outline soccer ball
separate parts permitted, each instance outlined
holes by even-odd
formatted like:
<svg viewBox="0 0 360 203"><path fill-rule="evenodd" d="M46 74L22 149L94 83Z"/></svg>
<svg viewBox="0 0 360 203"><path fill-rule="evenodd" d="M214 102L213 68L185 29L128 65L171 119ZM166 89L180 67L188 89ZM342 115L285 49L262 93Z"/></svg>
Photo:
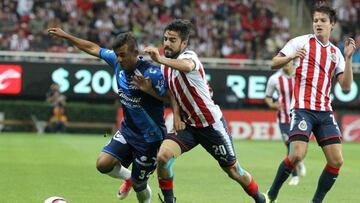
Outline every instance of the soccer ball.
<svg viewBox="0 0 360 203"><path fill-rule="evenodd" d="M44 203L67 203L65 199L61 197L53 196L54 197L50 197L45 200Z"/></svg>

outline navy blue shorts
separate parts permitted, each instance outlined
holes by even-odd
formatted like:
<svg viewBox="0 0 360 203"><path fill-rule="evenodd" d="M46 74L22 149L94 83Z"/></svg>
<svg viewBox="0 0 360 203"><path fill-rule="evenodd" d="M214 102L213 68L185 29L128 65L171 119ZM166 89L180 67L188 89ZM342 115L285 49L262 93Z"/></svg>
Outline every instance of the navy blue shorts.
<svg viewBox="0 0 360 203"><path fill-rule="evenodd" d="M104 147L102 151L109 154L114 157L118 159L124 167L128 167L132 163L132 171L131 176L133 180L140 181L146 181L156 168L156 159L157 153L161 143L160 141L158 142L146 143L145 141L141 143L136 144L136 143L129 142L127 138L120 133L120 131L117 131L109 143Z"/></svg>
<svg viewBox="0 0 360 203"><path fill-rule="evenodd" d="M234 148L233 143L232 137L228 131L226 123L224 119L220 119L222 120L217 122L207 127L203 128L199 128L193 127L187 124L185 129L181 131L176 134L169 134L165 139L170 139L178 143L181 149L182 153L186 152L197 146L199 144L203 146L218 162L220 166L224 167L231 166L236 162L236 156Z"/></svg>
<svg viewBox="0 0 360 203"><path fill-rule="evenodd" d="M334 117L333 112L329 111L317 111L302 109L296 109L291 112L292 115L291 118L289 138L290 143L292 141L299 140L308 142L311 132L315 135L318 145L322 147L330 144L341 143L341 133L337 124Z"/></svg>
<svg viewBox="0 0 360 203"><path fill-rule="evenodd" d="M279 126L282 138L285 144L288 144L289 137L290 127L290 123L279 123Z"/></svg>

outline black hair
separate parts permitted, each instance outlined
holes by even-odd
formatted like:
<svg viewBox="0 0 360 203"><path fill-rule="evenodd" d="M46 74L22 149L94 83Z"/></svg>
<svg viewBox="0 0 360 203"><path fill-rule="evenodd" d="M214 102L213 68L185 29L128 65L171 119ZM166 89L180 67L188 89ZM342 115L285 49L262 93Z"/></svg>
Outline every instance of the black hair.
<svg viewBox="0 0 360 203"><path fill-rule="evenodd" d="M115 50L121 47L126 44L128 45L128 49L129 51L133 51L138 48L137 43L135 36L132 32L124 32L119 34L118 34L112 44L112 49Z"/></svg>
<svg viewBox="0 0 360 203"><path fill-rule="evenodd" d="M336 12L337 11L325 3L320 3L322 4L318 4L312 11L312 19L314 16L315 12L317 12L324 13L328 15L330 19L330 23L334 23L335 24L337 20Z"/></svg>
<svg viewBox="0 0 360 203"><path fill-rule="evenodd" d="M164 32L169 31L173 31L178 32L180 37L182 41L187 40L188 40L191 33L193 29L193 26L191 22L187 20L177 19L170 23L165 27Z"/></svg>

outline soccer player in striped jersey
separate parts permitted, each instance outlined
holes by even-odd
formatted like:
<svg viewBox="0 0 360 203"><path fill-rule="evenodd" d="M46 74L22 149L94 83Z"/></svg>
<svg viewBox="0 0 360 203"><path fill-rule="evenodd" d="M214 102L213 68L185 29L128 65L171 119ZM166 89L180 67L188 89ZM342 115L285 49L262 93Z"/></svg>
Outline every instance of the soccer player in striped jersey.
<svg viewBox="0 0 360 203"><path fill-rule="evenodd" d="M195 52L187 49L189 36L192 26L190 22L185 20L175 20L166 26L164 33L163 46L164 44L165 58L159 54L158 48L152 47L146 47L145 50L155 62L159 63L169 89L180 108L182 115L182 120L185 124L185 129L174 134L169 134L162 144L157 157L158 163L157 171L158 173L159 185L164 196L164 202L169 203L175 202L173 191L173 175L172 165L175 159L182 154L191 150L199 144L207 150L218 162L220 166L228 175L232 179L239 183L248 194L258 203L265 202L265 196L259 192L257 184L251 175L240 166L240 162L237 160L233 144L232 138L227 128L226 123L219 106L215 104L211 97L211 91L205 76L205 70L203 65ZM175 123L181 123L175 119Z"/></svg>
<svg viewBox="0 0 360 203"><path fill-rule="evenodd" d="M289 151L289 143L290 117L290 113L291 103L293 96L294 77L293 76L293 61L289 61L286 65L271 76L268 81L265 93L266 95L265 102L270 108L278 111L278 121L282 137L287 149L287 155ZM299 162L296 169L292 173L292 177L290 181L289 180L289 185L298 185L299 181L299 176L304 176L306 171L305 166L303 162ZM275 102L273 98L275 91L277 96L277 100Z"/></svg>
<svg viewBox="0 0 360 203"><path fill-rule="evenodd" d="M335 120L331 105L330 98L331 80L335 78L343 90L350 90L353 79L352 66L352 56L356 48L355 42L351 37L345 40L344 57L339 49L329 41L331 32L336 22L336 11L327 5L323 4L315 7L312 13L313 28L314 34L305 35L297 37L289 41L280 52L272 61L273 68L278 68L292 60L296 60L294 95L294 101L292 107L289 138L290 146L290 152L281 163L271 187L267 194L268 198L273 202L277 198L280 188L291 172L296 166L305 156L307 150L310 133L313 132L319 146L321 147L327 162L319 179L316 191L312 199L312 203L317 203L322 202L326 194L331 188L336 180L343 162L341 146L341 133Z"/></svg>

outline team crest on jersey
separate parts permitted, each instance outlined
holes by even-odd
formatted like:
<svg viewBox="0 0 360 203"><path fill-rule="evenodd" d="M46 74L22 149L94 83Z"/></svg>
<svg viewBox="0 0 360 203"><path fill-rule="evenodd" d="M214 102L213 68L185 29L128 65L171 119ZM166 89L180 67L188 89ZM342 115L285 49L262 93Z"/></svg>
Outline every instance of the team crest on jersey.
<svg viewBox="0 0 360 203"><path fill-rule="evenodd" d="M305 120L303 120L298 124L298 128L303 131L306 131L308 127L307 128L307 124Z"/></svg>

